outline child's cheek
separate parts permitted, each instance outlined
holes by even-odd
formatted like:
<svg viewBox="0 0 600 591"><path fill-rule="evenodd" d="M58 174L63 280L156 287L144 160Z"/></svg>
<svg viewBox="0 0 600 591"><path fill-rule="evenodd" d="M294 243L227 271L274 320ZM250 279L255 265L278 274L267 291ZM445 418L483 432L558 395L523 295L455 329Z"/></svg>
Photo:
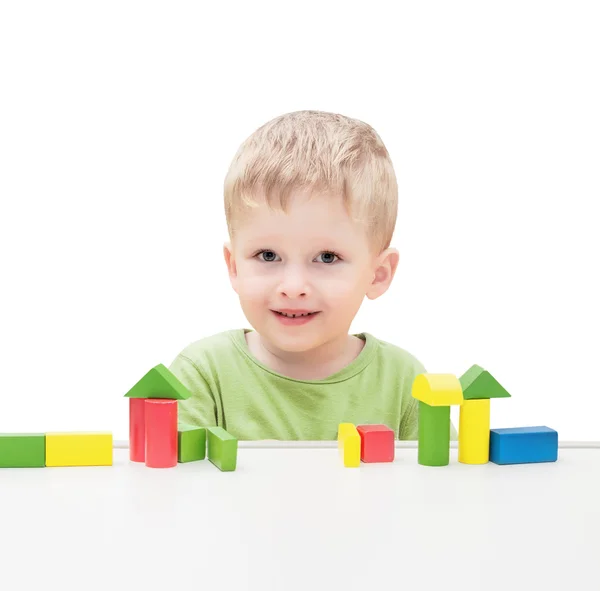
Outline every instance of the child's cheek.
<svg viewBox="0 0 600 591"><path fill-rule="evenodd" d="M250 276L245 276L240 278L239 285L239 291L240 297L254 301L259 301L263 300L268 289L268 285L263 278L255 275Z"/></svg>
<svg viewBox="0 0 600 591"><path fill-rule="evenodd" d="M331 274L329 277L319 279L318 284L319 291L325 294L328 301L342 303L360 296L360 284L351 276L342 274L336 275Z"/></svg>

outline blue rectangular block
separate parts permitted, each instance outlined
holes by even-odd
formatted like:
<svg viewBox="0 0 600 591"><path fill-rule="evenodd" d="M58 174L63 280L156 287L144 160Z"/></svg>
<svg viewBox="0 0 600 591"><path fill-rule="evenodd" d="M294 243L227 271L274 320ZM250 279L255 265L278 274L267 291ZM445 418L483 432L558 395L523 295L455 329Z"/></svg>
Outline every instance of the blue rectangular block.
<svg viewBox="0 0 600 591"><path fill-rule="evenodd" d="M545 426L536 426L534 427L525 427L490 429L490 447L489 460L497 464L515 464L549 462L557 461L558 453L558 432Z"/></svg>

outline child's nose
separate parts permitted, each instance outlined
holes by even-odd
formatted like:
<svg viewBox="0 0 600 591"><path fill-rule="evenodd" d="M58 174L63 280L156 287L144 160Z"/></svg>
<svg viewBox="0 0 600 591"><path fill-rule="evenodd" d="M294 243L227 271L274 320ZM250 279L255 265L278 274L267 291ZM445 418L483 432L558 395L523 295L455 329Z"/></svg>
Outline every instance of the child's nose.
<svg viewBox="0 0 600 591"><path fill-rule="evenodd" d="M304 269L298 266L292 267L291 266L285 270L280 285L280 291L290 297L295 297L307 293L309 289L308 284L308 275Z"/></svg>

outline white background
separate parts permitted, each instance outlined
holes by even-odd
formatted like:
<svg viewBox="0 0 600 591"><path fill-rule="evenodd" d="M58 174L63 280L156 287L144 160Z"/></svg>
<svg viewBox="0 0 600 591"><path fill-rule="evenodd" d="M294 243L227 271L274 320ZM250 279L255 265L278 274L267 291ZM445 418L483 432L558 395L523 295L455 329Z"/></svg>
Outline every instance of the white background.
<svg viewBox="0 0 600 591"><path fill-rule="evenodd" d="M488 369L512 394L512 399L493 401L492 427L546 424L558 430L562 440L600 440L600 383L596 378L599 353L598 223L600 143L600 10L596 2L300 2L199 3L118 1L114 2L3 2L0 6L0 370L0 431L112 430L116 440L128 437L126 392L151 366L168 363L190 342L222 330L248 325L227 277L221 246L227 238L222 199L223 178L239 144L259 126L283 112L304 109L334 111L367 121L378 131L393 157L400 189L399 216L393 245L401 251L400 265L390 290L376 302L366 300L351 329L368 332L411 351L432 372L461 374L474 362Z"/></svg>

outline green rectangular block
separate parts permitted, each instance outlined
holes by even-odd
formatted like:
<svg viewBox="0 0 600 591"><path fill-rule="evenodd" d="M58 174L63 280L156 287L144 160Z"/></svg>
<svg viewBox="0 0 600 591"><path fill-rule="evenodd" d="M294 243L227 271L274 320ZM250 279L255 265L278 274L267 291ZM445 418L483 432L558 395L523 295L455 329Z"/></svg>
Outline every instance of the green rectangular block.
<svg viewBox="0 0 600 591"><path fill-rule="evenodd" d="M33 433L29 434L21 433L5 434L0 432L0 468L16 468L39 467L45 467L45 449L46 447L45 434L41 433Z"/></svg>
<svg viewBox="0 0 600 591"><path fill-rule="evenodd" d="M236 438L220 427L207 427L207 435L208 459L222 471L232 471L236 470L238 442Z"/></svg>
<svg viewBox="0 0 600 591"><path fill-rule="evenodd" d="M178 430L178 462L181 463L204 460L206 456L206 428L202 427L186 426L181 426Z"/></svg>

